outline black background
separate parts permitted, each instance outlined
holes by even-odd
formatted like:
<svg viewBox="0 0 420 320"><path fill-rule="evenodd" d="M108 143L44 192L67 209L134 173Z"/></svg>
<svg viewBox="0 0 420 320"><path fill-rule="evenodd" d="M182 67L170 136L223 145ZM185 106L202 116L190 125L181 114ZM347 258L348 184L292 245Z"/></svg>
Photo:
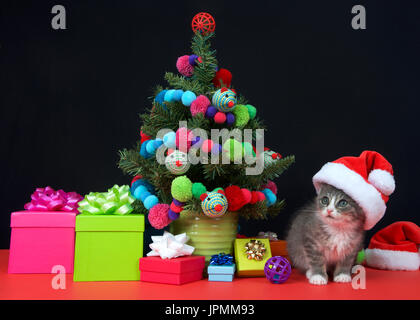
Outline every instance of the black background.
<svg viewBox="0 0 420 320"><path fill-rule="evenodd" d="M175 63L178 56L190 53L191 19L197 12L206 11L215 16L217 37L212 45L217 49L220 67L228 68L233 74L233 84L258 110L268 127L265 137L267 146L283 155L296 154L296 164L277 180L280 195L287 199L288 207L273 221L241 223L241 233L251 235L268 230L277 231L282 237L291 213L315 195L311 179L324 163L346 155L357 155L367 148L381 152L393 164L397 188L388 203L386 215L367 236L397 220L409 220L420 224L418 181L420 177L418 166L419 128L418 114L419 102L419 2L389 1L341 1L210 1L149 1L2 1L0 5L0 137L1 141L0 218L0 248L8 248L10 233L10 213L22 209L36 187L49 186L83 194L93 191L105 191L114 184L126 184L130 180L117 168L118 150L133 145L138 139L140 124L137 114L143 110L155 84L164 84L163 75L166 70L176 72ZM351 7L358 4L365 5L367 13L367 30L353 30L351 26ZM51 8L57 4L65 5L67 13L67 30L53 30L51 26Z"/></svg>

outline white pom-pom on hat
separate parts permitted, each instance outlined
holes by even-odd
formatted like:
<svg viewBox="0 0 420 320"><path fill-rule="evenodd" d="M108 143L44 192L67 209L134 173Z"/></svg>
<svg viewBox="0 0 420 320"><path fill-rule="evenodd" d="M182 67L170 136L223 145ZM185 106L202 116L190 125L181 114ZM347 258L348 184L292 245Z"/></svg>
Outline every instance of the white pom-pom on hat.
<svg viewBox="0 0 420 320"><path fill-rule="evenodd" d="M381 169L375 169L370 172L368 177L368 181L373 185L381 192L387 196L391 195L394 192L395 188L395 181L393 175L389 172L385 170Z"/></svg>

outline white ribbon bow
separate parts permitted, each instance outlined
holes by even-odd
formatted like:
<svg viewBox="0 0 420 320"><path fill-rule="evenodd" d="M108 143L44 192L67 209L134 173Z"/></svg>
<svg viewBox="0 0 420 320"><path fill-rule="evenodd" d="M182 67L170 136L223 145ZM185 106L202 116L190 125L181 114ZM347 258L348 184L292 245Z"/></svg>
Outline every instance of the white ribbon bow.
<svg viewBox="0 0 420 320"><path fill-rule="evenodd" d="M152 236L151 238L153 242L149 246L151 250L146 256L159 256L163 259L170 259L178 257L192 254L195 248L185 243L188 242L189 238L185 233L180 234L175 236L169 232L165 231L163 236Z"/></svg>

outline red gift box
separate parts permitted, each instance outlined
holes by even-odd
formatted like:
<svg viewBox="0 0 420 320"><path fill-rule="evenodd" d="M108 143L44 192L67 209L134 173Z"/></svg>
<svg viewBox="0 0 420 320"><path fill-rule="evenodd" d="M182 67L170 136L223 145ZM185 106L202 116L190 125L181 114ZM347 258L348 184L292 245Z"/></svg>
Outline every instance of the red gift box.
<svg viewBox="0 0 420 320"><path fill-rule="evenodd" d="M170 259L163 259L159 257L148 257L140 258L139 264L140 274L140 280L142 281L159 283L170 284L176 284L178 285L194 281L202 280L203 272L205 265L205 256L187 256L185 257L181 257Z"/></svg>

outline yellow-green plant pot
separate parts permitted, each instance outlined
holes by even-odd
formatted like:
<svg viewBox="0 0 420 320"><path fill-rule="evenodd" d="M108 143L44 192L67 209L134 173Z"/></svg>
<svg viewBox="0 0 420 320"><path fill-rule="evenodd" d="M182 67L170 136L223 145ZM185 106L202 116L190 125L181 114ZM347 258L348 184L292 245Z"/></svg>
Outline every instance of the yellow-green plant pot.
<svg viewBox="0 0 420 320"><path fill-rule="evenodd" d="M210 260L211 256L222 252L229 254L233 254L233 244L237 234L238 216L236 212L228 212L223 216L219 218L212 218L208 217L201 212L200 214L194 213L184 210L181 213L179 218L171 223L171 233L174 234L186 233L190 238L189 244L196 248L195 249L193 255L198 255L205 256L206 262Z"/></svg>

